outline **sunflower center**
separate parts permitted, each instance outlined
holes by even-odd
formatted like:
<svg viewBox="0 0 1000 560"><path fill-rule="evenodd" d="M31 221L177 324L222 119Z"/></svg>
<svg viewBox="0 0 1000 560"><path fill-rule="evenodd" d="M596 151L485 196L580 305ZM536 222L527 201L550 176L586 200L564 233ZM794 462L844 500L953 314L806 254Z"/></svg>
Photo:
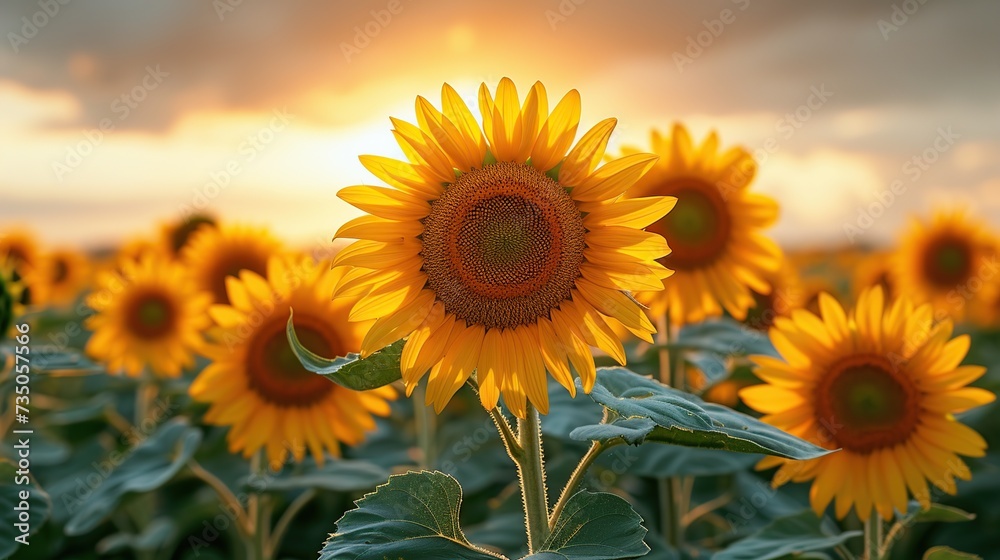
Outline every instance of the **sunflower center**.
<svg viewBox="0 0 1000 560"><path fill-rule="evenodd" d="M423 248L424 268L430 287L448 310L471 325L478 324L490 328L510 328L535 322L568 297L580 273L586 234L581 214L565 190L555 181L531 167L511 162L500 162L462 174L431 206L431 213L424 219Z"/></svg>
<svg viewBox="0 0 1000 560"><path fill-rule="evenodd" d="M211 269L209 276L209 284L215 303L229 303L226 282L227 277L238 277L240 271L248 270L264 276L266 273L267 259L265 255L245 250L237 250L231 253L222 255Z"/></svg>
<svg viewBox="0 0 1000 560"><path fill-rule="evenodd" d="M278 316L259 328L249 342L246 367L250 389L254 391L264 400L280 407L307 407L323 399L334 387L333 383L305 369L296 357L288 342L285 330L285 319ZM343 355L347 352L342 347L331 326L314 317L296 314L294 321L296 334L303 345L310 350L321 355Z"/></svg>
<svg viewBox="0 0 1000 560"><path fill-rule="evenodd" d="M162 294L156 293L148 293L135 298L129 306L126 316L127 327L131 333L142 339L151 340L159 338L171 332L176 321L176 310L172 301Z"/></svg>
<svg viewBox="0 0 1000 560"><path fill-rule="evenodd" d="M820 427L839 447L860 453L868 453L884 447L890 447L907 440L915 429L920 405L916 388L910 380L883 357L878 356L861 355L848 358L834 365L816 387L816 413Z"/></svg>
<svg viewBox="0 0 1000 560"><path fill-rule="evenodd" d="M934 284L943 288L953 288L967 279L972 270L972 251L968 244L961 240L947 237L932 242L928 247L924 257L923 267L925 276Z"/></svg>
<svg viewBox="0 0 1000 560"><path fill-rule="evenodd" d="M661 263L670 268L684 270L704 267L715 261L724 251L728 243L731 227L731 222L725 200L714 186L696 179L684 178L669 182L663 189L663 194L674 196L678 199L676 205L654 228L664 236L672 250L671 254L661 259Z"/></svg>

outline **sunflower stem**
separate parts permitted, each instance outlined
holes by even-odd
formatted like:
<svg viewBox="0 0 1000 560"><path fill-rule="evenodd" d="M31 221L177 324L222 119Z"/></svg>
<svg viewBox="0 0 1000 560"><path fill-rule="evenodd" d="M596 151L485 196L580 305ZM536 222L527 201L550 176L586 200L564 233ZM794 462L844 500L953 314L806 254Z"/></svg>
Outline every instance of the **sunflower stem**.
<svg viewBox="0 0 1000 560"><path fill-rule="evenodd" d="M526 404L526 419L518 419L518 436L523 453L522 459L518 464L526 521L529 553L534 553L539 550L547 538L549 532L547 499L539 417L537 412L530 402Z"/></svg>
<svg viewBox="0 0 1000 560"><path fill-rule="evenodd" d="M153 402L159 393L159 387L153 377L148 371L144 371L141 376L139 385L136 392L134 425L140 429L144 421L149 416L149 412Z"/></svg>
<svg viewBox="0 0 1000 560"><path fill-rule="evenodd" d="M571 475L549 517L549 527L550 531L554 528L566 504L575 492L582 482L585 475L590 466L602 452L618 444L617 440L615 443L603 444L599 441L595 440L587 452L580 461Z"/></svg>
<svg viewBox="0 0 1000 560"><path fill-rule="evenodd" d="M309 488L295 498L282 514L274 528L271 536L266 545L266 554L268 558L273 558L279 547L287 530L290 526L295 517L317 494L315 489Z"/></svg>
<svg viewBox="0 0 1000 560"><path fill-rule="evenodd" d="M883 535L883 525L880 516L877 512L872 512L865 524L864 529L865 547L863 560L881 560L882 556L881 552Z"/></svg>
<svg viewBox="0 0 1000 560"><path fill-rule="evenodd" d="M678 550L684 547L684 528L683 521L686 515L685 480L679 477L668 477L657 480L659 510L660 514L660 531L667 545ZM657 328L656 339L658 351L660 382L679 390L684 390L684 373L683 360L680 354L672 355L669 349L669 344L674 337L668 311L657 318Z"/></svg>
<svg viewBox="0 0 1000 560"><path fill-rule="evenodd" d="M270 507L266 496L252 491L248 499L248 514L250 542L248 560L270 560L267 549L270 529ZM264 453L262 448L256 452L251 460L251 474L257 476L263 476L265 467Z"/></svg>
<svg viewBox="0 0 1000 560"><path fill-rule="evenodd" d="M434 448L433 434L435 429L435 423L436 415L432 412L431 407L425 404L426 386L418 384L414 391L411 401L413 404L418 443L421 450L421 459L419 463L420 467L425 470L431 469L436 462L436 454Z"/></svg>

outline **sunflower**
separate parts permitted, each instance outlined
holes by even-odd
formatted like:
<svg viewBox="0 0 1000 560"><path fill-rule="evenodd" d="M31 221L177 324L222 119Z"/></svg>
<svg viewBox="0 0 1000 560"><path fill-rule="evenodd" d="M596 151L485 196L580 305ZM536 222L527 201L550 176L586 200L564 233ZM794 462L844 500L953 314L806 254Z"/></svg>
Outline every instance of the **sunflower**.
<svg viewBox="0 0 1000 560"><path fill-rule="evenodd" d="M372 414L384 416L389 413L388 399L395 399L395 391L389 386L366 392L358 392L344 388L304 369L291 350L285 331L290 306L294 311L294 322L298 337L310 350L326 355L342 356L359 350L364 333L372 323L348 323L348 308L343 301L331 301L330 294L343 271L329 271L329 262L316 264L309 258L282 256L269 259L266 279L247 269L227 281L231 305L212 305L210 314L219 328L205 352L213 361L192 384L190 392L194 398L212 404L204 419L210 423L232 426L227 439L232 452L242 451L246 458L265 447L271 467L280 468L290 449L296 461L302 461L307 446L318 463L322 464L324 449L337 456L342 442L351 446L363 440L365 432L376 428Z"/></svg>
<svg viewBox="0 0 1000 560"><path fill-rule="evenodd" d="M33 291L28 283L28 278L39 265L39 251L36 239L32 232L26 229L15 228L0 234L0 264L5 264L10 270L10 280L19 284L20 288L17 303L25 306L34 303Z"/></svg>
<svg viewBox="0 0 1000 560"><path fill-rule="evenodd" d="M168 254L175 258L179 257L197 232L203 229L213 229L219 226L215 217L205 214L191 214L175 222L161 226L160 233L160 242Z"/></svg>
<svg viewBox="0 0 1000 560"><path fill-rule="evenodd" d="M87 318L85 325L94 333L85 347L90 356L107 364L108 370L113 373L122 371L132 377L139 376L147 365L154 375L165 377L178 377L183 369L193 364L193 353L202 343L202 333L210 322L206 313L211 297L200 292L190 283L183 268L157 254L150 254L137 261L122 261L119 271L104 271L99 276L97 289L87 296L86 303L97 313Z"/></svg>
<svg viewBox="0 0 1000 560"><path fill-rule="evenodd" d="M877 251L864 256L853 269L851 285L855 301L859 297L860 293L874 286L881 286L887 298L892 301L898 295L892 272L892 258L891 253L883 251Z"/></svg>
<svg viewBox="0 0 1000 560"><path fill-rule="evenodd" d="M788 317L796 309L802 308L805 300L805 289L795 267L784 261L777 270L765 272L764 277L771 289L768 293L761 293L752 289L754 304L747 312L744 322L747 326L762 331L766 331L774 324L774 320L778 317Z"/></svg>
<svg viewBox="0 0 1000 560"><path fill-rule="evenodd" d="M12 265L7 263L6 259L0 257L0 343L4 340L15 320L23 311L23 307L20 302L23 289L23 285L14 279L15 275Z"/></svg>
<svg viewBox="0 0 1000 560"><path fill-rule="evenodd" d="M26 280L33 290L34 301L39 304L58 305L70 303L76 298L85 287L90 278L89 263L86 257L75 251L64 249L58 249L53 251L42 254L37 267L30 272Z"/></svg>
<svg viewBox="0 0 1000 560"><path fill-rule="evenodd" d="M969 348L970 340L966 334L952 339L952 321L935 322L931 304L916 305L902 297L887 306L880 286L862 293L851 316L827 293L820 296L821 317L800 309L789 318L779 318L769 336L784 360L760 356L752 358L759 367L755 373L766 383L742 389L740 396L747 405L765 414L763 420L790 433L839 452L808 461L797 462L767 457L758 464L759 469L780 465L773 484L813 480L810 497L812 507L819 516L836 496L836 516L842 519L853 506L861 520L867 520L874 508L884 520L893 517L893 511L906 512L908 491L926 508L930 505L928 481L949 494L956 493L955 476L966 481L972 474L958 455L982 457L987 444L979 434L957 421L953 415L994 400L993 392L965 386L985 373L985 367L960 365Z"/></svg>
<svg viewBox="0 0 1000 560"><path fill-rule="evenodd" d="M261 275L265 273L269 258L281 251L281 243L270 234L266 229L243 226L221 226L219 227L203 227L194 233L181 254L181 261L189 270L197 287L211 294L215 303L230 303L227 295L226 278L237 276L240 271L249 270Z"/></svg>
<svg viewBox="0 0 1000 560"><path fill-rule="evenodd" d="M676 200L662 196L625 200L620 197L655 163L656 155L635 154L598 166L617 120L608 118L589 130L573 148L580 115L580 95L573 89L549 112L545 86L536 82L521 105L514 83L504 77L493 96L484 83L478 91L483 130L455 90L445 83L442 92L443 113L421 96L416 99L417 126L394 118L394 134L409 162L362 155L361 164L392 187L354 186L340 190L339 197L370 214L347 222L336 237L359 239L336 256L336 266L355 267L338 287L338 297L359 298L351 311L351 320L378 319L361 346L363 356L407 336L401 367L408 394L430 369L426 399L439 412L475 369L483 406L492 410L502 393L508 408L521 418L526 415L526 398L542 413L547 413L546 370L572 394L576 393L570 362L589 393L596 376L590 346L598 347L623 364L625 351L609 325L618 322L649 342L655 329L627 290L659 289L670 272L654 260L670 252L662 236L641 230L668 212Z"/></svg>
<svg viewBox="0 0 1000 560"><path fill-rule="evenodd" d="M676 123L671 138L663 138L657 130L652 133L652 150L663 158L627 193L629 197L668 195L677 198L677 205L671 212L651 226L650 230L663 235L673 251L658 262L676 271L661 293L642 293L639 297L657 317L669 312L671 321L678 325L700 321L707 317L721 315L724 310L740 321L755 303L753 292L767 296L771 290L765 276L780 265L781 252L776 244L760 233L778 218L778 206L774 200L761 194L750 192L748 188L756 172L756 164L749 153L737 146L719 154L718 136L713 132L696 148L686 128ZM631 154L635 150L626 148L625 153Z"/></svg>
<svg viewBox="0 0 1000 560"><path fill-rule="evenodd" d="M937 213L930 224L915 220L904 236L895 258L893 279L901 292L922 301L930 302L939 318L949 316L956 320L964 319L973 302L980 303L983 282L1000 274L995 242L982 224L960 210L948 213Z"/></svg>

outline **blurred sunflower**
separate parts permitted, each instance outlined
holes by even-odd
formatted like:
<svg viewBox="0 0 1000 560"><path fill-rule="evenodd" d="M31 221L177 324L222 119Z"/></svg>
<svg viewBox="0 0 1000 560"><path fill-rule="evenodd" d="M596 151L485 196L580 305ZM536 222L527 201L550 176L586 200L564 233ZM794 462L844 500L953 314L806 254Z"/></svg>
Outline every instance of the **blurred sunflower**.
<svg viewBox="0 0 1000 560"><path fill-rule="evenodd" d="M77 297L86 286L90 277L90 270L89 263L86 257L78 252L66 249L58 249L50 252L43 253L39 260L39 264L28 275L26 281L31 287L33 291L33 299L35 303L45 305L60 305L70 303Z"/></svg>
<svg viewBox="0 0 1000 560"><path fill-rule="evenodd" d="M955 477L967 480L972 474L958 455L979 457L985 453L986 442L978 433L955 420L953 414L994 401L995 395L987 390L965 386L986 373L982 366L959 366L969 349L970 339L966 334L952 339L952 321L935 322L931 305L916 306L904 297L886 307L882 290L878 287L863 292L851 316L828 294L820 296L821 317L805 311L795 311L790 319L778 318L770 338L785 361L760 355L752 359L759 366L755 373L766 383L742 389L740 396L747 405L765 414L763 420L788 432L838 452L813 460L798 462L769 457L758 463L758 469L781 465L773 480L775 485L813 480L810 497L812 507L819 516L835 497L837 518L843 518L853 506L861 520L867 520L874 508L884 520L893 517L893 511L906 512L908 491L926 508L931 504L927 481L950 494L956 493Z"/></svg>
<svg viewBox="0 0 1000 560"><path fill-rule="evenodd" d="M978 326L990 329L994 329L1000 327L1000 275L986 282L982 290L981 304L970 307L970 317Z"/></svg>
<svg viewBox="0 0 1000 560"><path fill-rule="evenodd" d="M183 268L158 254L149 254L136 261L123 260L120 271L105 271L99 275L96 290L87 296L86 303L97 313L87 318L85 325L93 334L85 347L88 355L106 364L109 371L115 373L122 371L132 377L139 376L147 366L155 376L178 377L183 369L193 364L193 353L202 343L202 333L211 322L206 313L211 298L192 285Z"/></svg>
<svg viewBox="0 0 1000 560"><path fill-rule="evenodd" d="M217 220L212 216L205 214L190 214L175 222L161 226L160 234L161 242L169 255L175 258L179 257L197 232L203 229L213 229L218 226Z"/></svg>
<svg viewBox="0 0 1000 560"><path fill-rule="evenodd" d="M6 263L10 273L10 279L19 284L20 288L17 303L21 305L28 305L34 303L33 292L26 278L32 274L39 264L39 248L35 237L28 229L14 228L0 234L0 264Z"/></svg>
<svg viewBox="0 0 1000 560"><path fill-rule="evenodd" d="M389 413L388 399L395 399L395 390L388 386L365 392L356 392L342 387L306 370L292 352L285 331L290 307L294 310L294 324L299 339L309 349L324 355L342 356L360 349L362 337L370 324L348 323L348 306L342 301L331 301L330 294L343 271L330 271L328 262L317 264L310 259L284 256L271 258L267 266L267 280L247 269L227 281L231 305L213 305L209 312L220 329L214 332L216 340L204 351L213 361L191 385L190 392L193 398L212 404L204 419L210 423L233 426L228 435L230 450L248 457L264 447L271 467L280 468L291 450L296 461L302 461L307 446L318 463L323 464L325 450L338 457L341 443L352 445L362 442L365 432L375 428L373 414L384 416Z"/></svg>
<svg viewBox="0 0 1000 560"><path fill-rule="evenodd" d="M898 294L893 277L892 268L892 257L890 252L878 251L867 255L861 259L853 269L853 276L851 286L855 302L862 292L874 286L881 286L888 300L894 300Z"/></svg>
<svg viewBox="0 0 1000 560"><path fill-rule="evenodd" d="M921 301L930 302L938 316L948 316L959 321L964 319L970 306L981 301L983 281L999 275L995 242L983 224L962 211L942 212L935 215L930 224L915 220L904 236L895 258L893 278L900 292Z"/></svg>
<svg viewBox="0 0 1000 560"><path fill-rule="evenodd" d="M738 320L743 320L755 301L752 291L764 295L771 294L766 274L777 269L781 261L781 250L760 232L774 223L778 216L778 206L774 200L764 195L750 192L748 188L756 172L756 164L749 153L737 146L719 154L718 136L713 132L696 148L685 126L678 124L673 127L672 138L664 138L657 130L652 133L652 150L663 158L627 193L629 197L666 195L678 198L676 208L650 227L650 231L662 234L673 251L658 262L676 271L661 293L643 293L638 296L657 317L669 312L671 321L678 325L700 321L707 317L721 315L724 309ZM629 155L636 150L625 149Z"/></svg>
<svg viewBox="0 0 1000 560"><path fill-rule="evenodd" d="M201 228L194 233L181 254L181 261L189 270L197 287L211 294L215 303L230 303L227 294L226 282L228 277L236 277L241 270L249 270L261 275L265 274L269 258L282 250L282 244L265 229L245 226L227 226Z"/></svg>
<svg viewBox="0 0 1000 560"><path fill-rule="evenodd" d="M755 303L747 312L744 322L747 326L759 330L766 331L773 325L776 317L789 317L793 310L802 308L804 301L805 291L797 270L787 262L783 262L778 269L766 272L764 277L771 289L768 293L761 293L755 290L751 291Z"/></svg>
<svg viewBox="0 0 1000 560"><path fill-rule="evenodd" d="M626 290L658 290L670 272L654 260L670 252L661 236L641 230L664 215L676 201L664 196L625 200L620 197L655 163L656 155L635 153L597 168L617 120L608 118L595 126L573 147L580 116L580 97L575 89L566 94L550 113L545 86L536 82L521 104L513 81L503 78L494 98L484 83L478 91L483 130L455 90L445 83L442 92L443 114L422 97L416 100L417 126L394 118L393 133L410 162L362 155L361 164L392 187L353 186L340 190L339 197L370 214L347 222L336 237L359 239L337 255L336 266L355 267L338 287L338 297L359 298L351 313L351 321L378 319L361 346L363 356L408 336L402 355L402 375L409 393L430 369L426 399L439 413L475 369L483 406L492 410L502 393L509 408L521 418L526 415L526 398L543 414L549 410L545 369L571 393L576 394L569 361L589 393L596 377L590 346L598 347L624 364L624 349L609 325L618 322L649 342L654 327Z"/></svg>
<svg viewBox="0 0 1000 560"><path fill-rule="evenodd" d="M0 342L2 342L16 319L23 311L23 307L20 302L23 285L14 279L15 275L12 265L7 263L6 259L0 257Z"/></svg>

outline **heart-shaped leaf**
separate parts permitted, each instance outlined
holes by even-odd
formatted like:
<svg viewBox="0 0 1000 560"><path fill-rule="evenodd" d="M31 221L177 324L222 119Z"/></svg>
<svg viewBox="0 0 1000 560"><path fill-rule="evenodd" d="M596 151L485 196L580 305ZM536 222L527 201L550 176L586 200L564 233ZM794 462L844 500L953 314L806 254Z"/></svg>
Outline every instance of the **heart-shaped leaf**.
<svg viewBox="0 0 1000 560"><path fill-rule="evenodd" d="M811 511L806 511L777 519L759 531L743 539L732 544L726 549L715 554L712 560L775 560L789 555L826 550L839 545L852 538L862 536L862 531L848 531L837 534L823 525L822 520Z"/></svg>
<svg viewBox="0 0 1000 560"><path fill-rule="evenodd" d="M615 560L642 557L650 550L643 540L647 531L641 524L642 519L624 499L612 494L580 491L568 500L551 533L537 553L528 556L523 560Z"/></svg>
<svg viewBox="0 0 1000 560"><path fill-rule="evenodd" d="M139 444L130 454L123 456L114 454L94 466L92 471L81 478L81 484L86 485L70 496L69 511L73 514L66 526L66 533L72 536L84 534L95 528L114 511L126 494L147 492L157 489L172 479L194 453L201 441L201 432L189 425L185 418L177 418L165 424L146 440Z"/></svg>
<svg viewBox="0 0 1000 560"><path fill-rule="evenodd" d="M400 359L405 341L401 340L382 348L363 360L358 353L350 353L342 357L328 358L320 356L311 351L300 342L295 332L291 311L286 327L287 337L292 350L305 369L323 376L337 384L353 390L360 391L375 389L401 379Z"/></svg>
<svg viewBox="0 0 1000 560"><path fill-rule="evenodd" d="M609 419L603 423L578 427L570 434L574 439L608 441L619 439L634 445L650 442L751 453L759 453L797 460L816 458L831 452L753 418L720 405L705 402L693 395L672 389L652 379L638 375L624 368L616 367L599 369L596 382L590 397L609 410Z"/></svg>
<svg viewBox="0 0 1000 560"><path fill-rule="evenodd" d="M356 502L357 508L346 513L337 523L337 532L331 535L320 553L319 560L381 560L385 558L412 560L435 558L447 558L457 560L495 560L503 557L471 545L458 525L463 490L454 478L439 472L411 472L390 477L388 482Z"/></svg>

